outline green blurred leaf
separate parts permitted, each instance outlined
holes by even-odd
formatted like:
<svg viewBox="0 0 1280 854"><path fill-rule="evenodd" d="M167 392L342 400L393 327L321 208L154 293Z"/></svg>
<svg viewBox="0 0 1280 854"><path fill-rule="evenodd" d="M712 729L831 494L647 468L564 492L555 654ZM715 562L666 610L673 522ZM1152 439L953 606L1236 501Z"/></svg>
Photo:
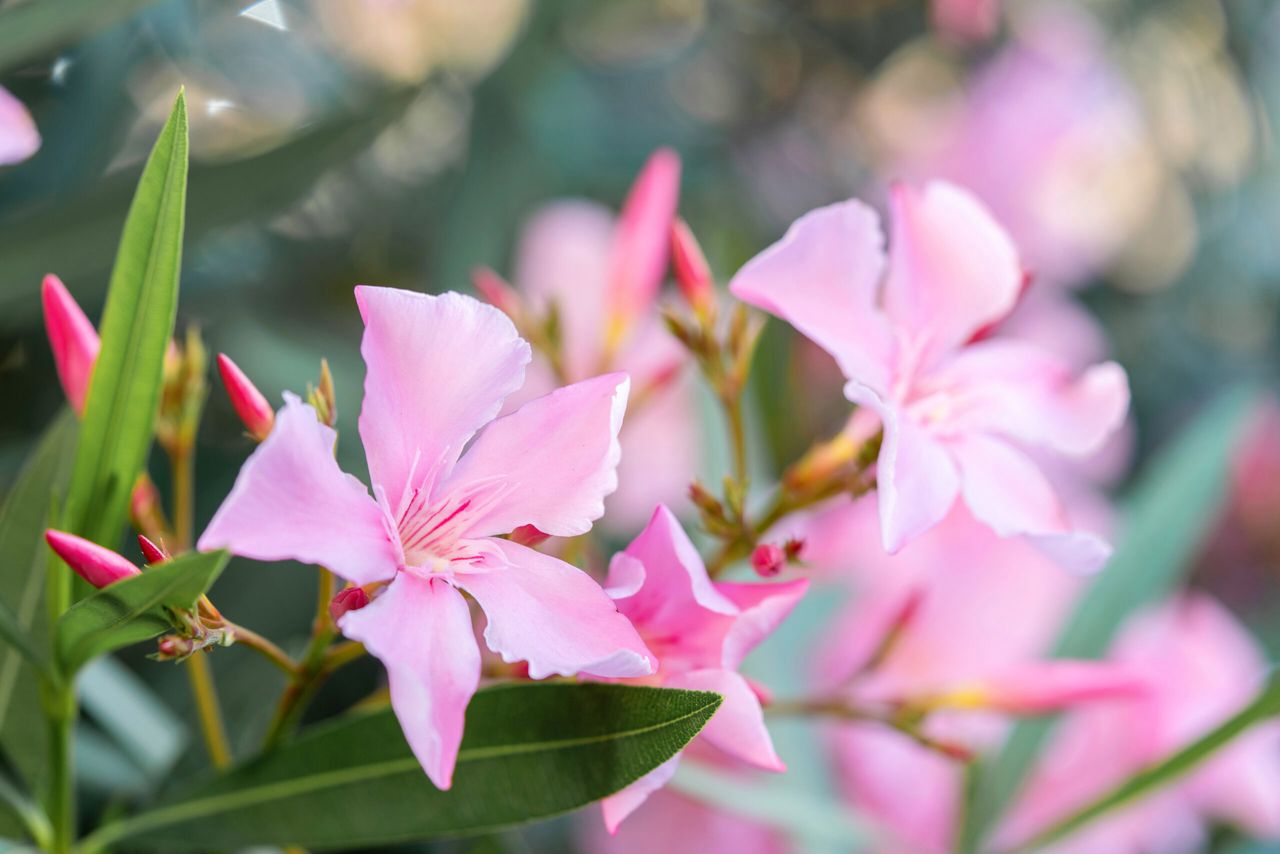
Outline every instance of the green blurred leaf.
<svg viewBox="0 0 1280 854"><path fill-rule="evenodd" d="M672 756L697 734L722 701L716 694L602 684L526 683L497 686L477 693L468 709L466 730L451 791L439 791L429 782L409 748L390 709L319 726L283 748L221 776L181 798L99 830L86 841L86 846L126 843L128 848L211 849L273 844L326 848L359 847L447 836L479 834L568 812L623 788Z"/></svg>
<svg viewBox="0 0 1280 854"><path fill-rule="evenodd" d="M1247 706L1203 736L1167 758L1138 772L1098 798L1039 834L1019 850L1037 850L1063 838L1100 817L1160 788L1171 784L1194 769L1222 747L1257 723L1280 714L1280 678L1273 674L1265 688Z"/></svg>
<svg viewBox="0 0 1280 854"><path fill-rule="evenodd" d="M48 429L11 490L0 513L0 600L12 621L11 630L25 637L29 646L46 650L48 639L48 620L42 597L50 554L42 537L57 497L65 491L75 447L76 423L70 412L64 412ZM31 748L44 742L44 718L40 700L37 669L28 666L17 647L0 647L0 743L30 786L40 786L46 751Z"/></svg>
<svg viewBox="0 0 1280 854"><path fill-rule="evenodd" d="M175 715L149 685L130 669L111 656L103 656L92 662L79 673L77 692L82 708L98 726L145 775L149 784L157 784L173 769L189 739L188 732L182 720Z"/></svg>
<svg viewBox="0 0 1280 854"><path fill-rule="evenodd" d="M56 628L55 645L58 662L64 673L73 674L96 656L150 638L167 630L172 625L164 609L190 609L199 597L211 587L230 557L225 551L203 553L191 553L152 567L140 574L115 583L95 592L73 605L60 619Z"/></svg>
<svg viewBox="0 0 1280 854"><path fill-rule="evenodd" d="M149 5L156 0L95 0L88 2L81 0L36 0L19 4L0 13L0 71L13 67L56 50L136 12Z"/></svg>
<svg viewBox="0 0 1280 854"><path fill-rule="evenodd" d="M1191 566L1205 538L1217 524L1226 489L1230 456L1257 396L1252 389L1236 388L1221 395L1180 435L1152 459L1126 501L1122 534L1113 558L1077 606L1053 653L1058 658L1100 658L1105 652L1123 619L1136 609L1170 594ZM973 851L1020 787L1053 724L1052 719L1032 719L1018 723L996 761L982 769L973 810L963 828L962 849Z"/></svg>
<svg viewBox="0 0 1280 854"><path fill-rule="evenodd" d="M187 122L184 96L180 93L145 167L128 214L119 247L101 327L101 350L92 374L65 513L64 528L96 542L113 546L120 533L135 479L144 466L151 441L161 389L164 358L174 326L182 250L187 170Z"/></svg>

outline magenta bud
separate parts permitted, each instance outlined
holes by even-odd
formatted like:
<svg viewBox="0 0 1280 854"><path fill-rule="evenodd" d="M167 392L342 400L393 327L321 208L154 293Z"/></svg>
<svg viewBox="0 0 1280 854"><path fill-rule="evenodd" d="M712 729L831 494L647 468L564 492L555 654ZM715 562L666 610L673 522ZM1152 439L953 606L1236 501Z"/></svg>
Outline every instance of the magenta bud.
<svg viewBox="0 0 1280 854"><path fill-rule="evenodd" d="M711 272L700 245L683 219L676 218L672 226L672 265L675 278L681 292L692 308L701 313L707 312L715 299Z"/></svg>
<svg viewBox="0 0 1280 854"><path fill-rule="evenodd" d="M190 639L175 635L168 635L161 638L157 643L159 657L163 659L182 659L192 654L195 650L195 645Z"/></svg>
<svg viewBox="0 0 1280 854"><path fill-rule="evenodd" d="M101 346L97 331L57 275L49 274L42 281L42 300L46 329L61 384L68 401L77 414L83 414L93 366Z"/></svg>
<svg viewBox="0 0 1280 854"><path fill-rule="evenodd" d="M760 544L753 551L750 558L751 564L756 573L763 577L773 577L779 574L785 566L786 560L786 554L782 547L775 544Z"/></svg>
<svg viewBox="0 0 1280 854"><path fill-rule="evenodd" d="M329 605L329 612L332 618L336 622L348 612L358 610L369 604L370 599L366 591L359 587L349 587L340 591L334 596Z"/></svg>
<svg viewBox="0 0 1280 854"><path fill-rule="evenodd" d="M46 540L55 553L61 558L80 576L95 587L102 588L126 578L140 574L140 569L122 556L111 550L82 538L65 532L49 529L45 535Z"/></svg>
<svg viewBox="0 0 1280 854"><path fill-rule="evenodd" d="M231 403L237 414L251 436L260 442L266 439L274 426L274 413L265 397L231 359L224 354L218 354L218 368Z"/></svg>
<svg viewBox="0 0 1280 854"><path fill-rule="evenodd" d="M158 545L143 534L138 534L138 542L141 550L148 565L162 563L171 557L162 546Z"/></svg>

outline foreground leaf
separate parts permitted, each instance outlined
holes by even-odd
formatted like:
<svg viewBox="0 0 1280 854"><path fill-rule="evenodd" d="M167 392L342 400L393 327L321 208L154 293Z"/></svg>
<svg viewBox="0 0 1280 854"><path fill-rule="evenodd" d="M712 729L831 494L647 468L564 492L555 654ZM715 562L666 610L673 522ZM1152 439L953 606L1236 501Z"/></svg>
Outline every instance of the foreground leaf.
<svg viewBox="0 0 1280 854"><path fill-rule="evenodd" d="M484 689L472 699L452 790L440 791L431 784L410 751L391 710L348 718L316 729L261 759L227 773L182 798L99 830L85 841L86 847L123 843L129 848L210 850L255 845L298 845L309 848L347 848L482 833L568 812L619 790L671 757L698 733L722 701L717 694L601 684L523 683Z"/></svg>
<svg viewBox="0 0 1280 854"><path fill-rule="evenodd" d="M174 326L181 259L187 176L187 124L184 97L180 94L147 162L129 210L113 270L101 328L101 350L92 374L63 524L63 528L104 545L114 545L123 525L134 480L143 468L151 441L161 389L164 358Z"/></svg>
<svg viewBox="0 0 1280 854"><path fill-rule="evenodd" d="M1222 747L1257 723L1280 714L1280 676L1273 675L1267 685L1255 699L1230 718L1181 750L1137 773L1097 799L1039 834L1019 850L1031 851L1039 849L1063 838L1107 813L1120 808L1160 788L1171 784L1193 770Z"/></svg>
<svg viewBox="0 0 1280 854"><path fill-rule="evenodd" d="M76 439L75 419L67 411L50 426L12 488L0 513L0 602L6 611L10 631L20 636L36 657L48 663L48 618L42 597L50 555L42 536L55 501L65 490ZM18 646L0 645L0 742L29 787L40 788L46 751L31 746L44 744L44 718L39 696L38 671Z"/></svg>
<svg viewBox="0 0 1280 854"><path fill-rule="evenodd" d="M207 591L226 565L230 555L223 551L185 555L146 570L142 573L96 591L71 607L57 623L55 643L58 662L64 673L71 675L96 656L155 636L169 629L171 625L164 608L190 609L201 595Z"/></svg>
<svg viewBox="0 0 1280 854"><path fill-rule="evenodd" d="M82 0L40 0L36 2L20 3L0 14L0 70L7 69L56 50L138 11L156 0L97 0L87 3Z"/></svg>
<svg viewBox="0 0 1280 854"><path fill-rule="evenodd" d="M1225 496L1230 457L1257 395L1240 387L1218 397L1180 436L1152 459L1125 503L1123 532L1114 557L1080 602L1053 652L1059 658L1099 658L1105 653L1117 628L1133 610L1171 594L1188 571L1202 544L1217 522ZM1031 719L1018 723L998 758L981 772L973 811L964 829L963 850L973 850L1019 789L1053 724L1052 719Z"/></svg>

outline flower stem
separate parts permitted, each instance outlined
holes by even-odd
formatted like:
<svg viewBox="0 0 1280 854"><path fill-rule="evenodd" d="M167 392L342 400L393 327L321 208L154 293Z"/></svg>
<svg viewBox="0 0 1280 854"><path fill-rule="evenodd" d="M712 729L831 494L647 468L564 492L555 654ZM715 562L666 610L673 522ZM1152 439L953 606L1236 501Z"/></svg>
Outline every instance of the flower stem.
<svg viewBox="0 0 1280 854"><path fill-rule="evenodd" d="M48 811L51 829L50 851L54 854L66 854L71 850L76 834L77 825L73 767L73 734L77 711L74 689L68 684L60 683L50 691L47 705L52 783L49 796Z"/></svg>
<svg viewBox="0 0 1280 854"><path fill-rule="evenodd" d="M293 677L281 696L264 740L263 748L267 749L277 744L289 735L300 719L305 708L331 670L327 653L329 646L337 634L328 610L336 586L334 576L326 569L320 567L316 614L313 622L311 638L301 660L294 668Z"/></svg>

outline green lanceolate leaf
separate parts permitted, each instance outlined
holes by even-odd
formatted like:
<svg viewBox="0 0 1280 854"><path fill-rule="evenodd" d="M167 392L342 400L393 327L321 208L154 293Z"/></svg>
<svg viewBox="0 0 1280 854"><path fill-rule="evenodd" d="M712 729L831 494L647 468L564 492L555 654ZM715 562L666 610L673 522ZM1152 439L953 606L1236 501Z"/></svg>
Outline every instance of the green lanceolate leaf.
<svg viewBox="0 0 1280 854"><path fill-rule="evenodd" d="M66 508L63 527L97 542L113 546L126 516L130 493L150 447L161 388L164 357L174 326L182 246L187 174L187 124L184 97L180 94L147 162L128 213L113 272L101 326L101 349L92 375Z"/></svg>
<svg viewBox="0 0 1280 854"><path fill-rule="evenodd" d="M1163 760L1140 771L1100 797L1042 832L1019 850L1033 851L1062 839L1096 819L1160 788L1172 784L1197 767L1214 753L1257 723L1280 714L1280 678L1273 674L1265 688L1243 709L1195 741Z"/></svg>
<svg viewBox="0 0 1280 854"><path fill-rule="evenodd" d="M0 513L0 605L4 610L9 633L18 637L20 645L0 645L0 743L31 788L40 786L46 751L31 746L44 744L44 724L38 685L39 668L31 665L33 658L48 664L48 623L43 594L50 554L42 537L56 499L65 492L76 441L76 422L69 412L65 413L50 426L13 486Z"/></svg>
<svg viewBox="0 0 1280 854"><path fill-rule="evenodd" d="M57 623L55 635L55 647L58 663L64 673L71 675L96 656L150 638L167 630L172 625L164 609L190 609L221 573L229 557L225 551L187 554L150 568L142 573L96 591L71 607Z"/></svg>
<svg viewBox="0 0 1280 854"><path fill-rule="evenodd" d="M156 1L154 0L97 0L87 3L82 0L41 0L14 5L0 14L0 70L10 68L59 48L129 15Z"/></svg>
<svg viewBox="0 0 1280 854"><path fill-rule="evenodd" d="M1056 646L1055 655L1061 658L1098 658L1104 654L1116 629L1133 610L1168 595L1181 581L1218 518L1225 495L1230 454L1257 397L1250 389L1238 388L1223 394L1202 412L1185 431L1153 458L1125 502L1121 540L1111 561L1076 608ZM982 772L972 814L965 826L965 850L976 850L982 834L994 823L1020 786L1053 724L1051 719L1035 719L1019 722L998 758Z"/></svg>
<svg viewBox="0 0 1280 854"><path fill-rule="evenodd" d="M85 841L87 846L122 843L125 847L169 850L293 844L311 848L343 848L482 833L561 814L618 791L670 758L694 737L718 707L722 698L711 693L600 684L527 683L497 686L480 692L471 701L452 789L443 792L432 785L413 756L390 709L319 727L270 754L221 776L182 797L102 829Z"/></svg>

